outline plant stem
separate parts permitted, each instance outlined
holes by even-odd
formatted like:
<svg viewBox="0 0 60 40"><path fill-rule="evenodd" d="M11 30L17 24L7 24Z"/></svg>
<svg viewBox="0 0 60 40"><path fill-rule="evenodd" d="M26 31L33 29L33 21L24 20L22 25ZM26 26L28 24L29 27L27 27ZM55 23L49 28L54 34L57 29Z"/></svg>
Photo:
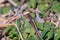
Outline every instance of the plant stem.
<svg viewBox="0 0 60 40"><path fill-rule="evenodd" d="M21 40L23 40L22 34L21 34L20 30L17 25L17 23L16 21L15 27L17 30L21 38ZM20 38L18 39L20 40Z"/></svg>

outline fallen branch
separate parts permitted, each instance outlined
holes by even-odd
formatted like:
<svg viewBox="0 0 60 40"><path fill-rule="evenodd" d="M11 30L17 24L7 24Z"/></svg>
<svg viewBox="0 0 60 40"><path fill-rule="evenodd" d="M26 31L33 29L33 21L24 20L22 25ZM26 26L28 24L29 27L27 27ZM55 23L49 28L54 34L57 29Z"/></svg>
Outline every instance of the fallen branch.
<svg viewBox="0 0 60 40"><path fill-rule="evenodd" d="M23 15L27 18L27 22L28 20L30 24L31 24L35 31L36 35L38 39L39 40L40 40L40 34L35 23L33 19L29 14L30 13L26 13L26 15Z"/></svg>

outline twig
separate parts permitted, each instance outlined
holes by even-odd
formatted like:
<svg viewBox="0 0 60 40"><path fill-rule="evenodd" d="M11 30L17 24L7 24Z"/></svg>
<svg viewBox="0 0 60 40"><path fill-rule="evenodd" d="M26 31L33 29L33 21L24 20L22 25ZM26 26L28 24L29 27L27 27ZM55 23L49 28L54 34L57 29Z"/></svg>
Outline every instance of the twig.
<svg viewBox="0 0 60 40"><path fill-rule="evenodd" d="M40 40L40 34L38 30L34 21L30 15L28 14L25 15L25 16L34 29L36 33L36 35L38 39L39 40Z"/></svg>
<svg viewBox="0 0 60 40"><path fill-rule="evenodd" d="M8 0L8 2L9 2L15 7L17 7L17 4L12 0Z"/></svg>
<svg viewBox="0 0 60 40"><path fill-rule="evenodd" d="M13 17L8 20L7 22L11 22L15 20L20 18L22 15L21 15L23 10L27 8L27 4L26 3L20 7L20 11L19 9L17 13L17 10L16 12L13 16ZM24 12L24 14L25 14L25 13ZM20 16L19 17L19 15L20 15Z"/></svg>

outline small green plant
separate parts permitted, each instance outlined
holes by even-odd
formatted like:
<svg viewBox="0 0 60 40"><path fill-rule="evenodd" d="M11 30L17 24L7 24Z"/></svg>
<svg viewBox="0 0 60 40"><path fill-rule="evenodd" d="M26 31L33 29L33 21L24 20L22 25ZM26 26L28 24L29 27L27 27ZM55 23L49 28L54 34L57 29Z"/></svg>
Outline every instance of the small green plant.
<svg viewBox="0 0 60 40"><path fill-rule="evenodd" d="M19 16L14 20L12 22L16 25L9 26L7 28L4 29L3 33L4 33L4 35L7 35L6 33L8 33L9 38L12 40L60 40L60 27L59 24L56 24L59 23L59 19L58 19L59 18L58 13L60 13L60 1L59 0L20 0L20 1L14 0L14 2L16 2L18 6L17 7L14 7L12 4L9 7L5 7L0 9L2 9L2 12L1 13L3 12L5 14L7 13L8 14L9 13L9 10L12 10L13 13L9 14L9 16L7 16L7 18L11 18L10 20L9 19L7 23L10 23L12 18L14 18L14 17ZM20 6L19 6L20 5ZM60 14L59 15L60 15Z"/></svg>

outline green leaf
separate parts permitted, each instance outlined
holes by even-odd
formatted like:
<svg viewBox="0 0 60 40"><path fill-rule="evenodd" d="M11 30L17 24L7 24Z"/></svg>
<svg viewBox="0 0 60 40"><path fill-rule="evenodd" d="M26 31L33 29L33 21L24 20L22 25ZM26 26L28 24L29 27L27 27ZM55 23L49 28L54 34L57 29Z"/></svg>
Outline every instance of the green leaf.
<svg viewBox="0 0 60 40"><path fill-rule="evenodd" d="M35 13L31 13L30 15L35 19Z"/></svg>
<svg viewBox="0 0 60 40"><path fill-rule="evenodd" d="M40 4L41 2L41 0L37 0L37 3Z"/></svg>
<svg viewBox="0 0 60 40"><path fill-rule="evenodd" d="M28 40L28 38L24 38L24 40Z"/></svg>
<svg viewBox="0 0 60 40"><path fill-rule="evenodd" d="M55 31L51 30L47 33L48 39L49 39L53 37L54 32Z"/></svg>
<svg viewBox="0 0 60 40"><path fill-rule="evenodd" d="M25 16L23 16L21 17L24 22L26 21L26 20Z"/></svg>
<svg viewBox="0 0 60 40"><path fill-rule="evenodd" d="M15 37L11 40L18 40L17 37Z"/></svg>
<svg viewBox="0 0 60 40"><path fill-rule="evenodd" d="M54 40L59 40L60 38L60 34L56 34L58 35L54 36Z"/></svg>
<svg viewBox="0 0 60 40"><path fill-rule="evenodd" d="M56 2L52 7L51 9L56 12L58 12L56 13L60 12L60 3Z"/></svg>
<svg viewBox="0 0 60 40"><path fill-rule="evenodd" d="M34 38L34 36L32 36L28 39L31 40L36 40L38 39Z"/></svg>
<svg viewBox="0 0 60 40"><path fill-rule="evenodd" d="M49 0L45 0L45 3L48 4Z"/></svg>
<svg viewBox="0 0 60 40"><path fill-rule="evenodd" d="M44 38L47 34L49 30L44 30L43 32L42 30L41 37L42 38Z"/></svg>
<svg viewBox="0 0 60 40"><path fill-rule="evenodd" d="M30 23L26 20L25 22L25 26L23 26L28 28L32 27Z"/></svg>
<svg viewBox="0 0 60 40"><path fill-rule="evenodd" d="M39 6L38 4L38 9L44 11L47 7L45 5L41 4Z"/></svg>
<svg viewBox="0 0 60 40"><path fill-rule="evenodd" d="M30 35L34 35L35 31L33 28L30 28Z"/></svg>
<svg viewBox="0 0 60 40"><path fill-rule="evenodd" d="M9 38L13 39L13 35L12 34L8 36L11 37Z"/></svg>
<svg viewBox="0 0 60 40"><path fill-rule="evenodd" d="M28 35L27 34L26 32L23 32L23 37L26 39Z"/></svg>
<svg viewBox="0 0 60 40"><path fill-rule="evenodd" d="M5 7L1 10L3 10L3 14L4 12L5 14L9 12L9 7Z"/></svg>
<svg viewBox="0 0 60 40"><path fill-rule="evenodd" d="M25 31L26 33L30 33L30 29L28 27Z"/></svg>
<svg viewBox="0 0 60 40"><path fill-rule="evenodd" d="M45 0L46 5L47 4L52 2L54 0Z"/></svg>
<svg viewBox="0 0 60 40"><path fill-rule="evenodd" d="M13 28L15 26L8 26L3 32L4 34Z"/></svg>
<svg viewBox="0 0 60 40"><path fill-rule="evenodd" d="M60 28L55 31L56 34L60 34Z"/></svg>
<svg viewBox="0 0 60 40"><path fill-rule="evenodd" d="M44 30L50 30L51 26L50 22L45 22L44 25Z"/></svg>
<svg viewBox="0 0 60 40"><path fill-rule="evenodd" d="M20 19L15 21L17 22L17 25L19 27L21 27L21 24Z"/></svg>
<svg viewBox="0 0 60 40"><path fill-rule="evenodd" d="M35 0L30 0L30 1L32 8L35 8L36 6L37 1Z"/></svg>
<svg viewBox="0 0 60 40"><path fill-rule="evenodd" d="M43 30L43 23L37 22L36 20L36 23L37 27L41 30Z"/></svg>
<svg viewBox="0 0 60 40"><path fill-rule="evenodd" d="M16 28L12 28L10 32L9 33L9 37L13 39L16 37L18 38L18 36L19 36L17 31Z"/></svg>
<svg viewBox="0 0 60 40"><path fill-rule="evenodd" d="M28 1L27 4L28 4L28 8L31 8L31 2Z"/></svg>
<svg viewBox="0 0 60 40"><path fill-rule="evenodd" d="M26 20L25 23L24 28L26 29L24 31L27 33L31 32L30 31L31 26L32 27L30 23Z"/></svg>
<svg viewBox="0 0 60 40"><path fill-rule="evenodd" d="M44 19L47 15L44 11L41 15Z"/></svg>

